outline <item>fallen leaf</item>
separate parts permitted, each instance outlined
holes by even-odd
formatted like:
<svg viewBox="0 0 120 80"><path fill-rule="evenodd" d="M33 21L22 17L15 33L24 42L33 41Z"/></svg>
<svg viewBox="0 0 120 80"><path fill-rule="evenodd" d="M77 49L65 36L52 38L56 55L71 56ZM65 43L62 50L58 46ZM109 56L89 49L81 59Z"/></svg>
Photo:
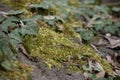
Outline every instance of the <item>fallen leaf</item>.
<svg viewBox="0 0 120 80"><path fill-rule="evenodd" d="M107 55L106 58L109 64L110 62L113 66L114 64L114 63L110 55Z"/></svg>
<svg viewBox="0 0 120 80"><path fill-rule="evenodd" d="M118 73L116 74L120 76L120 69L118 70L116 68L115 72Z"/></svg>
<svg viewBox="0 0 120 80"><path fill-rule="evenodd" d="M50 15L46 16L43 16L44 19L51 20L55 19L55 17Z"/></svg>
<svg viewBox="0 0 120 80"><path fill-rule="evenodd" d="M97 45L102 46L100 45L105 45L109 42L104 41L104 39L100 39L97 44Z"/></svg>
<svg viewBox="0 0 120 80"><path fill-rule="evenodd" d="M97 47L92 44L90 44L93 49L98 53L100 53L100 51L96 48Z"/></svg>
<svg viewBox="0 0 120 80"><path fill-rule="evenodd" d="M57 30L62 31L64 30L64 26L60 24L56 23L55 22L55 26L59 29Z"/></svg>
<svg viewBox="0 0 120 80"><path fill-rule="evenodd" d="M101 36L98 40L95 40L92 42L94 45L100 47L98 46L103 46L108 44L109 43L105 38L104 40Z"/></svg>
<svg viewBox="0 0 120 80"><path fill-rule="evenodd" d="M89 74L86 72L84 72L83 75L85 78L85 80L87 80L89 78Z"/></svg>
<svg viewBox="0 0 120 80"><path fill-rule="evenodd" d="M89 61L89 71L92 72L92 61Z"/></svg>
<svg viewBox="0 0 120 80"><path fill-rule="evenodd" d="M111 37L105 36L105 38L109 41L110 45L107 47L113 48L120 47L120 39L112 39Z"/></svg>
<svg viewBox="0 0 120 80"><path fill-rule="evenodd" d="M110 33L106 33L106 36L109 37L112 35Z"/></svg>
<svg viewBox="0 0 120 80"><path fill-rule="evenodd" d="M105 72L101 65L98 63L96 63L98 68L100 69L100 72L96 74L96 77L99 78L103 78L105 76Z"/></svg>

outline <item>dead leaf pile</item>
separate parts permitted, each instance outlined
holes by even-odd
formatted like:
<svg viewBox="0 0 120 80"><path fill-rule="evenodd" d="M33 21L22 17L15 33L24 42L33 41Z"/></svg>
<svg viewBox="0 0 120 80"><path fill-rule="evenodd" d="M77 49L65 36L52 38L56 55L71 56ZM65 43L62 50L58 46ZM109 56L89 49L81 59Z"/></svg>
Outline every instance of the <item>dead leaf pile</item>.
<svg viewBox="0 0 120 80"><path fill-rule="evenodd" d="M92 45L91 45L96 52L100 54L103 58L105 58L112 67L113 70L115 75L118 76L120 76L120 38L116 36L110 35L112 34L107 33L106 35L100 35L99 38L92 42Z"/></svg>

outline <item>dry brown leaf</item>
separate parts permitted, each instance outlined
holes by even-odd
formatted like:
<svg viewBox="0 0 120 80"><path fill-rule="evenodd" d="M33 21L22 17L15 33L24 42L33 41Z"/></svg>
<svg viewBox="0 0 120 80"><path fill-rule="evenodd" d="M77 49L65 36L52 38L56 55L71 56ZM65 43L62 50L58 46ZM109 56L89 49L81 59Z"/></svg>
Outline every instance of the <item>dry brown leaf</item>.
<svg viewBox="0 0 120 80"><path fill-rule="evenodd" d="M92 72L92 61L89 61L89 71Z"/></svg>
<svg viewBox="0 0 120 80"><path fill-rule="evenodd" d="M110 33L106 33L106 36L109 37L112 35Z"/></svg>
<svg viewBox="0 0 120 80"><path fill-rule="evenodd" d="M105 36L105 38L109 41L110 45L110 46L107 47L113 48L120 47L120 39L112 39L111 37Z"/></svg>
<svg viewBox="0 0 120 80"><path fill-rule="evenodd" d="M55 26L59 29L57 30L62 31L64 30L64 26L60 24L56 23L55 22Z"/></svg>
<svg viewBox="0 0 120 80"><path fill-rule="evenodd" d="M85 80L87 80L89 78L89 74L86 72L84 72L83 75L85 78Z"/></svg>
<svg viewBox="0 0 120 80"><path fill-rule="evenodd" d="M110 62L113 66L114 64L114 63L110 55L107 55L106 58L109 64Z"/></svg>
<svg viewBox="0 0 120 80"><path fill-rule="evenodd" d="M50 15L46 16L43 16L43 18L47 20L51 20L55 19L55 17Z"/></svg>
<svg viewBox="0 0 120 80"><path fill-rule="evenodd" d="M103 78L105 75L105 71L99 63L96 63L97 67L101 70L98 74L97 72L96 77L98 78Z"/></svg>
<svg viewBox="0 0 120 80"><path fill-rule="evenodd" d="M100 51L96 48L97 47L92 44L90 44L93 49L98 53L100 53Z"/></svg>
<svg viewBox="0 0 120 80"><path fill-rule="evenodd" d="M115 72L118 73L116 74L120 76L120 69L118 70L116 68Z"/></svg>
<svg viewBox="0 0 120 80"><path fill-rule="evenodd" d="M101 37L97 40L93 41L93 44L99 47L99 46L103 46L108 44L109 42Z"/></svg>

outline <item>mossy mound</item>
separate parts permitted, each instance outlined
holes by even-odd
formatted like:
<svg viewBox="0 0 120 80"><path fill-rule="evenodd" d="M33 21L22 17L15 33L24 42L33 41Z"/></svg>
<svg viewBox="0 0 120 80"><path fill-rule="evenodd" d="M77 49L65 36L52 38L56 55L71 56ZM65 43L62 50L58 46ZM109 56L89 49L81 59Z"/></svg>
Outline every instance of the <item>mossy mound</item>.
<svg viewBox="0 0 120 80"><path fill-rule="evenodd" d="M1 0L0 4L1 3L2 3L6 4L14 9L21 9L26 8L31 4L37 4L43 1L41 0Z"/></svg>
<svg viewBox="0 0 120 80"><path fill-rule="evenodd" d="M95 60L101 64L105 70L105 71L111 75L113 75L112 69L111 69L110 65L97 54L96 53L90 46L83 45L81 46L69 38L66 38L66 35L62 33L57 33L54 31L48 28L42 27L40 27L38 35L35 37L26 37L24 43L25 46L30 54L30 56L34 57L38 58L37 57L41 58L47 63L50 68L53 66L57 66L62 67L64 62L76 64L81 63L79 64L83 64L81 65L87 64L87 60L86 62L83 58L79 58L79 56L86 58L89 58L91 60ZM73 69L74 71L74 69L78 71L78 69L81 70L78 68L74 66Z"/></svg>

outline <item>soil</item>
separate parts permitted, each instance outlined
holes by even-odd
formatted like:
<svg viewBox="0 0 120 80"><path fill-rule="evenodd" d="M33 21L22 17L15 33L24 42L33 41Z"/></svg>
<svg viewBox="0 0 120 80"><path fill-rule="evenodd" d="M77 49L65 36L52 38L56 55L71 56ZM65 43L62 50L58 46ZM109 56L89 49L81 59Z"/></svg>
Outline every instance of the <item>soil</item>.
<svg viewBox="0 0 120 80"><path fill-rule="evenodd" d="M18 59L19 61L27 64L34 67L32 68L34 69L32 73L32 80L85 80L83 76L77 72L75 72L69 73L67 69L63 68L62 69L58 69L55 67L51 69L49 69L46 65L43 60L40 60L36 62L34 62L30 60L25 56L21 53L18 54Z"/></svg>

